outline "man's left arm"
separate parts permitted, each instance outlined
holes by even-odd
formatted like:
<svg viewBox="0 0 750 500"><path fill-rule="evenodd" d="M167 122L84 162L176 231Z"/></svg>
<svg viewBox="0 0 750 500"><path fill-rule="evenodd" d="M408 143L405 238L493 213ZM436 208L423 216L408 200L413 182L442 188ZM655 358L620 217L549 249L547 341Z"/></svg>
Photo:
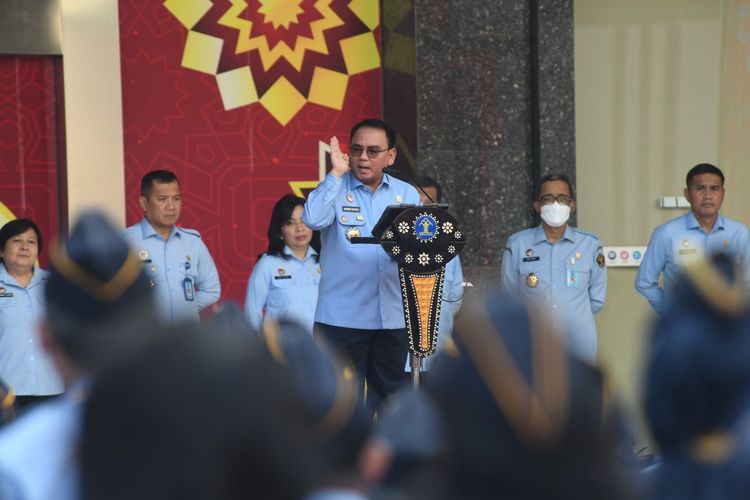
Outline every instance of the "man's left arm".
<svg viewBox="0 0 750 500"><path fill-rule="evenodd" d="M597 314L603 307L606 299L607 285L607 271L602 247L600 242L596 240L596 248L589 286L589 296L592 313Z"/></svg>
<svg viewBox="0 0 750 500"><path fill-rule="evenodd" d="M219 300L221 293L221 288L219 275L214 262L205 244L200 239L199 244L200 244L199 257L197 265L196 288L196 302L199 311L213 304Z"/></svg>
<svg viewBox="0 0 750 500"><path fill-rule="evenodd" d="M742 226L743 231L739 239L739 249L740 271L745 289L750 292L750 233L745 225Z"/></svg>
<svg viewBox="0 0 750 500"><path fill-rule="evenodd" d="M446 266L446 274L444 283L443 298L443 302L441 306L441 314L451 314L451 316L455 316L461 306L463 295L463 277L460 259L457 255Z"/></svg>

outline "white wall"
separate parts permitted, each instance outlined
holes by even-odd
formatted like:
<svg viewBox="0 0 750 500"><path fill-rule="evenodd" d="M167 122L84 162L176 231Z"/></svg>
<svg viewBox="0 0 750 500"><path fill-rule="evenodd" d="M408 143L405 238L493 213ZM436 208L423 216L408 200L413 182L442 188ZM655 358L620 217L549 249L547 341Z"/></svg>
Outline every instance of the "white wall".
<svg viewBox="0 0 750 500"><path fill-rule="evenodd" d="M580 227L598 233L605 245L646 245L654 226L683 213L680 209L658 209L657 200L662 195L681 195L688 169L700 162L719 163L721 137L719 128L722 46L722 0L575 0L575 43L578 218ZM600 358L612 376L615 389L637 425L637 439L640 444L649 444L640 411L642 362L647 330L653 317L648 304L634 291L635 268L610 268L607 304L597 319L600 342ZM728 178L728 193L732 193L732 179Z"/></svg>
<svg viewBox="0 0 750 500"><path fill-rule="evenodd" d="M117 0L61 0L63 69L64 75L68 209L71 223L86 208L95 207L105 210L114 222L122 226L125 222L122 108Z"/></svg>

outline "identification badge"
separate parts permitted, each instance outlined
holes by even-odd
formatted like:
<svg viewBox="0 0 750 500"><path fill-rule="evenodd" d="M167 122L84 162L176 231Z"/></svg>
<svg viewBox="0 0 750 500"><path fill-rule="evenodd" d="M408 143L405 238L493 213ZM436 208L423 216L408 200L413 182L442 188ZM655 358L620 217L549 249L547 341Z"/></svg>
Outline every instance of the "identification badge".
<svg viewBox="0 0 750 500"><path fill-rule="evenodd" d="M541 257L537 256L532 256L534 257L525 257L521 260L524 262L530 262L539 261Z"/></svg>
<svg viewBox="0 0 750 500"><path fill-rule="evenodd" d="M529 273L526 278L526 283L527 287L531 288L535 288L539 285L539 280L538 276L534 273Z"/></svg>
<svg viewBox="0 0 750 500"><path fill-rule="evenodd" d="M278 276L274 276L275 281L276 280L290 279L293 277L290 275L276 275Z"/></svg>
<svg viewBox="0 0 750 500"><path fill-rule="evenodd" d="M579 288L579 276L580 272L573 269L566 269L566 286L569 288Z"/></svg>
<svg viewBox="0 0 750 500"><path fill-rule="evenodd" d="M186 277L183 281L183 286L184 296L186 301L193 301L195 300L193 283L191 279Z"/></svg>

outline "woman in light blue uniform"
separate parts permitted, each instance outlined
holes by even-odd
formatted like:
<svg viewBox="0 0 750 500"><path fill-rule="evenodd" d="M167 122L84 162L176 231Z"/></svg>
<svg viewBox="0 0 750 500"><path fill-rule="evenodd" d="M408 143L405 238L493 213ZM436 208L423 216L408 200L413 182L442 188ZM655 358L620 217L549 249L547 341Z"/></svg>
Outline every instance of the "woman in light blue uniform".
<svg viewBox="0 0 750 500"><path fill-rule="evenodd" d="M291 194L283 197L274 205L268 231L268 249L260 258L253 270L249 279L245 304L245 314L252 327L258 330L262 327L265 309L265 317L291 319L301 324L308 332L312 333L320 275L318 256L320 241L319 233L308 228L302 221L302 216L305 200Z"/></svg>
<svg viewBox="0 0 750 500"><path fill-rule="evenodd" d="M39 228L33 221L26 219L16 219L5 224L0 231L0 376L17 395L16 402L21 407L46 397L61 393L64 389L63 381L41 344L37 332L38 324L44 313L43 291L48 272L37 267L36 261L43 244Z"/></svg>

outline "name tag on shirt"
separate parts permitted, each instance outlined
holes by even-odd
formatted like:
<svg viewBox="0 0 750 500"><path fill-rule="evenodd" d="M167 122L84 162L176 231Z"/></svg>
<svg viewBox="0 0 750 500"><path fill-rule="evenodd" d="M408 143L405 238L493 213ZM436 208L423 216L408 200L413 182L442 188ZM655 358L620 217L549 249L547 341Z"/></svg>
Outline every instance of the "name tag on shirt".
<svg viewBox="0 0 750 500"><path fill-rule="evenodd" d="M4 293L0 293L0 298L8 298L13 297L13 293L11 292L2 292Z"/></svg>
<svg viewBox="0 0 750 500"><path fill-rule="evenodd" d="M528 262L539 261L541 257L537 256L532 256L534 257L525 257L523 258L523 262Z"/></svg>
<svg viewBox="0 0 750 500"><path fill-rule="evenodd" d="M682 255L692 255L697 254L697 249L693 249L695 248L691 249L683 249L679 250L679 254Z"/></svg>
<svg viewBox="0 0 750 500"><path fill-rule="evenodd" d="M293 277L290 275L278 275L273 277L277 280L282 279L290 279Z"/></svg>
<svg viewBox="0 0 750 500"><path fill-rule="evenodd" d="M580 272L573 269L566 269L566 286L570 288L579 288L580 279L579 278Z"/></svg>
<svg viewBox="0 0 750 500"><path fill-rule="evenodd" d="M360 212L360 207L356 206L342 206L342 211L347 212Z"/></svg>

